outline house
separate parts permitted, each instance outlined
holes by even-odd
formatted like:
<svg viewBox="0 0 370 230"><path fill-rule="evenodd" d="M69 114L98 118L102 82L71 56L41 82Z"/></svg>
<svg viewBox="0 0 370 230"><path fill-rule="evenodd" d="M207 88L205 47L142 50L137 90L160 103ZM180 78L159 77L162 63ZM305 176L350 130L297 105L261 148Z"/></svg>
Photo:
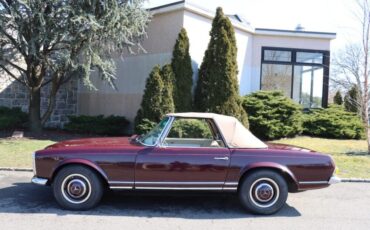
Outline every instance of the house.
<svg viewBox="0 0 370 230"><path fill-rule="evenodd" d="M330 50L330 41L336 37L336 33L328 33L297 30L282 30L254 28L247 22L237 15L231 15L230 19L235 29L238 52L238 67L239 71L238 78L240 86L240 94L244 95L261 89L266 90L281 90L289 97L309 108L326 106L328 97L328 85ZM78 104L78 112L84 114L121 114L133 121L140 104L146 79L154 65L169 63L171 59L174 45L180 29L184 27L187 31L190 42L190 52L194 73L194 79L197 79L197 70L201 63L209 41L209 33L215 12L203 9L185 1L180 1L150 9L153 15L148 30L148 39L143 40L143 46L147 52L133 56L127 54L122 61L118 60L118 77L117 81L118 91L114 91L98 80L93 82L98 86L99 91L93 92L80 88L77 99L84 102Z"/></svg>
<svg viewBox="0 0 370 230"><path fill-rule="evenodd" d="M215 12L210 9L204 9L186 1L180 1L160 6L150 9L153 16L148 28L148 37L144 39L142 44L146 52L141 52L135 55L129 54L124 54L116 59L117 69L116 91L100 80L98 76L93 76L93 82L98 91L91 91L77 83L71 83L64 87L59 94L56 110L50 119L48 126L59 126L67 120L66 115L74 114L97 115L101 114L108 115L114 114L126 116L129 120L133 121L140 104L146 80L153 66L158 64L162 65L170 62L174 45L181 28L186 28L190 43L190 52L194 74L194 83L197 78L197 70L201 63L210 38L209 33ZM306 31L299 27L294 30L282 30L259 28L253 28L251 24L238 15L228 15L235 29L238 50L237 59L239 72L238 77L240 94L244 95L259 90L281 90L287 96L292 98L307 108L326 107L328 100L328 93L330 49L330 42L336 37L336 33ZM16 103L10 98L19 87L12 87L4 94L0 85L0 105L21 106L26 109L24 95L24 90L21 99L15 99Z"/></svg>

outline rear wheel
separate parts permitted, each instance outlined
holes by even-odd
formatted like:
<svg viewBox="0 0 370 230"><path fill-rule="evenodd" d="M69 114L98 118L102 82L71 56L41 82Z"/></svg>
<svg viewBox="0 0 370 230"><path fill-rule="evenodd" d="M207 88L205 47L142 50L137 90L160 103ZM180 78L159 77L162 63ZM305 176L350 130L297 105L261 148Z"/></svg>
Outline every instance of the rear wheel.
<svg viewBox="0 0 370 230"><path fill-rule="evenodd" d="M54 196L59 205L66 209L73 210L87 210L92 208L96 206L99 202L103 194L103 188L102 183L98 175L93 171L88 168L81 166L67 166L59 171L56 176L52 185Z"/></svg>
<svg viewBox="0 0 370 230"><path fill-rule="evenodd" d="M267 170L260 170L253 173L249 175L243 180L239 189L239 197L242 204L247 210L252 212L256 214L263 214L267 215L272 214L278 211L283 207L286 202L288 194L288 187L286 182L284 178L279 174L273 171Z"/></svg>

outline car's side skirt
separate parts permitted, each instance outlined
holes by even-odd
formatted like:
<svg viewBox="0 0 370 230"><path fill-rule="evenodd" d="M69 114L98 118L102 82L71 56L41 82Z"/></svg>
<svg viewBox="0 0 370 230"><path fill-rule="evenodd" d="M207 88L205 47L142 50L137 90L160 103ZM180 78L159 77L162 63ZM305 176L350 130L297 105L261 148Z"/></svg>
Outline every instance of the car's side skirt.
<svg viewBox="0 0 370 230"><path fill-rule="evenodd" d="M108 181L110 189L120 190L121 189L127 189L150 190L220 190L237 191L238 182L197 182L155 182L139 181L134 183L129 181Z"/></svg>

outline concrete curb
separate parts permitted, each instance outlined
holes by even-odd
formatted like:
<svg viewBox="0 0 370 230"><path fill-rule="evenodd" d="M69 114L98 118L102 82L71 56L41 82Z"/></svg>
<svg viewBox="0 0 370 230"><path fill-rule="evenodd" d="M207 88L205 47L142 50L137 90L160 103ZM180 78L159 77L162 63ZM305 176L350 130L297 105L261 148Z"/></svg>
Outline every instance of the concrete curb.
<svg viewBox="0 0 370 230"><path fill-rule="evenodd" d="M366 183L370 183L370 179L356 178L341 178L341 182L351 182Z"/></svg>
<svg viewBox="0 0 370 230"><path fill-rule="evenodd" d="M33 170L34 169L28 168L21 168L5 167L0 167L0 171L11 171L26 172L32 172Z"/></svg>
<svg viewBox="0 0 370 230"><path fill-rule="evenodd" d="M341 178L341 182L348 183L348 182L357 183L370 183L370 179L358 178ZM25 172L32 172L33 170L34 169L28 168L22 168L4 167L0 167L0 171L4 171Z"/></svg>

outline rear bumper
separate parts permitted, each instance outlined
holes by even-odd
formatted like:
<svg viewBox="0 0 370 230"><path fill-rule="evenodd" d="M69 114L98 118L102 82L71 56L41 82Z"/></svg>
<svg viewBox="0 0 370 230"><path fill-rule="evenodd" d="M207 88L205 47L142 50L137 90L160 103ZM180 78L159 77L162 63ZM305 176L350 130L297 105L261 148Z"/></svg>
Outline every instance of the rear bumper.
<svg viewBox="0 0 370 230"><path fill-rule="evenodd" d="M341 179L339 177L333 176L332 176L329 181L328 184L332 185L330 184L336 184L341 182Z"/></svg>
<svg viewBox="0 0 370 230"><path fill-rule="evenodd" d="M48 180L43 178L33 177L31 180L32 183L39 185L43 185L43 186L47 185Z"/></svg>
<svg viewBox="0 0 370 230"><path fill-rule="evenodd" d="M329 180L321 181L300 181L299 184L298 191L310 190L314 189L318 189L327 187L333 184L336 184L341 182L341 179L338 177L334 175L332 175Z"/></svg>

